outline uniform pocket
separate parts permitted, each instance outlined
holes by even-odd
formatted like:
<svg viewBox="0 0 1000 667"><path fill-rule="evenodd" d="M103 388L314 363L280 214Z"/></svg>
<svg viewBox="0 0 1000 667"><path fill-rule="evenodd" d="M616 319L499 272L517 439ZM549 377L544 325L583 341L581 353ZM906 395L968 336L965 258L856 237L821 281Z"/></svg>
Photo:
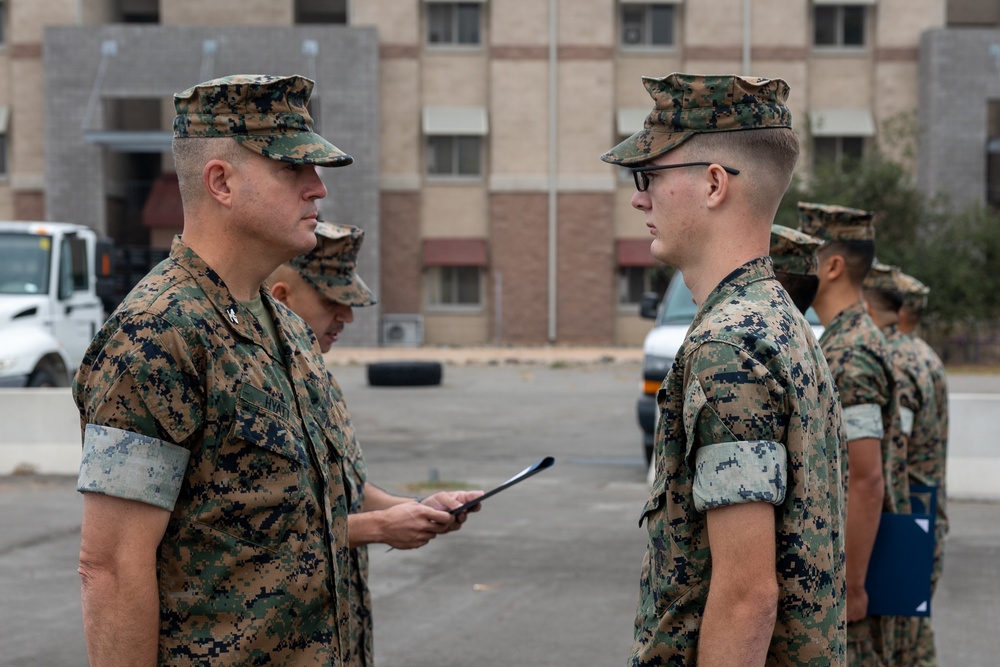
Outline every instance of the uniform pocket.
<svg viewBox="0 0 1000 667"><path fill-rule="evenodd" d="M245 385L241 390L235 409L234 422L228 435L219 446L215 469L212 473L212 489L202 506L198 519L216 530L265 548L275 549L288 541L291 533L306 534L315 473L301 428L288 417L295 412L259 388Z"/></svg>
<svg viewBox="0 0 1000 667"><path fill-rule="evenodd" d="M296 408L288 405L283 401L250 384L244 384L237 402L233 438L240 439L284 457L308 466L310 462L302 430L291 418Z"/></svg>

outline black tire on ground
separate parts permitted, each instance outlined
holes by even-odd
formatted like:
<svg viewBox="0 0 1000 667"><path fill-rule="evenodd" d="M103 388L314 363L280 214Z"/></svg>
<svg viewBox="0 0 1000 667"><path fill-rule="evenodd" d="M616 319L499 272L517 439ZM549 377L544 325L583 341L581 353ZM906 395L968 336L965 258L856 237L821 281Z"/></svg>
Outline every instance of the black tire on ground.
<svg viewBox="0 0 1000 667"><path fill-rule="evenodd" d="M427 386L440 385L442 380L442 366L440 362L417 361L408 361L404 362L384 362L372 363L368 365L368 381L371 386Z"/></svg>
<svg viewBox="0 0 1000 667"><path fill-rule="evenodd" d="M38 368L30 375L27 385L29 387L56 387L60 386L54 376L49 370L42 368Z"/></svg>

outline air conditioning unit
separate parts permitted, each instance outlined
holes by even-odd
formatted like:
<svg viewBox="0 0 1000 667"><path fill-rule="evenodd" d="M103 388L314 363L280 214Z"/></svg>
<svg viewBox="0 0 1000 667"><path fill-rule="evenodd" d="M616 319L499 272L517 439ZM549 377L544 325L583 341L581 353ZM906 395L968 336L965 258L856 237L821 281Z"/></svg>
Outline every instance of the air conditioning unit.
<svg viewBox="0 0 1000 667"><path fill-rule="evenodd" d="M419 314L388 314L382 316L381 341L384 346L419 346L423 344L423 316Z"/></svg>

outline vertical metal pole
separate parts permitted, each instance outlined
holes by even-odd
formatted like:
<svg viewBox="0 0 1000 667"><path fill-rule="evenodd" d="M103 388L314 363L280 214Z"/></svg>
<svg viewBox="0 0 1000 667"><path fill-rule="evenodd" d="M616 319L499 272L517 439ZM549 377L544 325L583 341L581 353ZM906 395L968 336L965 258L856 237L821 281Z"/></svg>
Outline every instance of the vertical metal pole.
<svg viewBox="0 0 1000 667"><path fill-rule="evenodd" d="M495 319L495 346L500 346L503 339L503 298L502 275L501 271L495 271L494 276L494 289Z"/></svg>
<svg viewBox="0 0 1000 667"><path fill-rule="evenodd" d="M742 65L743 75L748 76L752 74L751 69L751 26L752 0L744 0L743 5L743 24Z"/></svg>
<svg viewBox="0 0 1000 667"><path fill-rule="evenodd" d="M549 84L549 157L548 202L548 339L550 343L556 341L557 331L557 243L558 143L558 0L550 0Z"/></svg>

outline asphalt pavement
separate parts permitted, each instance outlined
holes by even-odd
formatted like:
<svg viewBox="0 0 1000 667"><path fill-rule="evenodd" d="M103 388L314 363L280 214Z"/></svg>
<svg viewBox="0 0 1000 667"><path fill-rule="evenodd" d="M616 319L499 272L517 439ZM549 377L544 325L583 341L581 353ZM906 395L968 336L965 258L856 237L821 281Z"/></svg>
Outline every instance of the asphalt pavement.
<svg viewBox="0 0 1000 667"><path fill-rule="evenodd" d="M377 388L367 386L364 364L336 367L367 461L371 481L390 490L418 496L441 484L488 490L548 454L556 458L554 467L488 500L459 533L446 534L417 551L371 549L377 664L385 667L598 666L623 664L629 650L646 532L637 523L648 490L633 406L639 386L639 363L609 359L603 362L447 365L441 387ZM81 502L70 477L0 477L0 666L74 667L86 665L80 619L79 582L76 572ZM1000 504L953 502L945 571L933 607L942 667L996 665L1000 642Z"/></svg>

